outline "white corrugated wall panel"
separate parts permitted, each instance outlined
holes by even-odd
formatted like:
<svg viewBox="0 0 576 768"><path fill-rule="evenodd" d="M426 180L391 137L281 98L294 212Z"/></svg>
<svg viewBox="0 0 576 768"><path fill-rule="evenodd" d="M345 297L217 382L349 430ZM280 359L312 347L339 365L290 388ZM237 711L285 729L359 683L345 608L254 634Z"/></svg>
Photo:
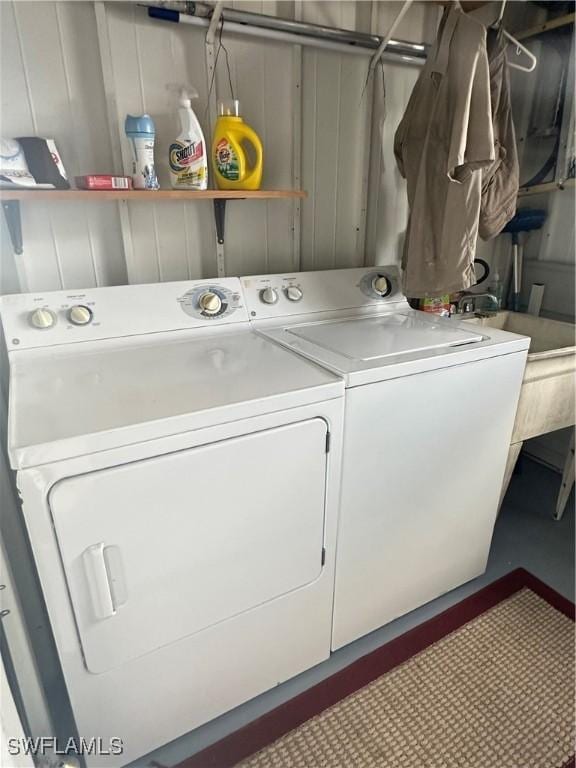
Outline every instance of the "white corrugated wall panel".
<svg viewBox="0 0 576 768"><path fill-rule="evenodd" d="M97 169L105 171L110 169L111 155L105 116L104 98L95 26L94 10L91 3L28 2L24 3L2 2L0 6L0 26L2 57L1 130L3 136L38 135L55 139L70 177ZM74 202L55 205L43 203L23 204L24 254L20 259L23 281L31 291L121 283L126 280L117 210L114 205ZM3 261L7 258L4 250L10 247L8 238L2 233Z"/></svg>
<svg viewBox="0 0 576 768"><path fill-rule="evenodd" d="M167 89L168 83L192 84L200 94L193 106L202 124L206 128L207 85L204 52L204 32L193 27L150 20L145 9L135 5L108 3L106 7L106 28L110 44L113 81L112 86L116 111L114 122L121 148L125 172L130 172L130 148L124 133L124 121L127 114L151 114L156 126L155 161L161 188L170 189L168 147L179 132L176 96ZM128 264L130 282L150 282L205 277L215 273L215 242L211 204L207 200L190 203L173 201L157 203L129 203L129 231L126 235L131 238L133 258ZM206 258L207 250L211 256L210 263Z"/></svg>
<svg viewBox="0 0 576 768"><path fill-rule="evenodd" d="M263 189L289 189L293 187L295 157L292 134L292 117L296 108L293 75L294 46L287 44L227 34L225 24L221 40L228 51L234 95L240 102L241 116L260 136L264 149ZM252 274L298 270L297 249L293 240L294 203L285 200L228 204L226 227L226 257L227 271L231 274ZM277 2L236 2L231 4L235 9L259 13L275 14L292 10ZM225 52L220 50L215 87L217 99L231 99Z"/></svg>
<svg viewBox="0 0 576 768"><path fill-rule="evenodd" d="M544 261L552 261L570 264L574 265L574 256L576 249L574 220L575 202L575 192L573 187L549 194L548 205L548 216L543 226L539 258Z"/></svg>
<svg viewBox="0 0 576 768"><path fill-rule="evenodd" d="M309 270L363 265L364 257L362 230L365 216L363 191L367 158L365 147L369 132L367 113L370 107L367 95L362 96L369 61L369 57L303 48L302 123L302 182L310 197L302 204L301 258L302 268ZM332 3L303 3L303 21L365 31L366 14L361 15L361 5L352 2Z"/></svg>
<svg viewBox="0 0 576 768"><path fill-rule="evenodd" d="M369 201L366 240L366 249L369 262L376 264L400 264L408 215L408 205L405 182L398 170L393 150L394 135L420 71L417 67L385 62L383 76L380 67L376 72L374 82L375 93L371 151L371 170L369 186Z"/></svg>

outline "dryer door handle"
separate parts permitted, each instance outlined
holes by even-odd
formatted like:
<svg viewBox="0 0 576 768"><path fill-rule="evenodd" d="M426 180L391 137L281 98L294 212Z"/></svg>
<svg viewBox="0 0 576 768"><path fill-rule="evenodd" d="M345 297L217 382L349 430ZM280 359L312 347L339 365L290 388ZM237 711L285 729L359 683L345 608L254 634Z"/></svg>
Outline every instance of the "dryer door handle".
<svg viewBox="0 0 576 768"><path fill-rule="evenodd" d="M89 591L95 616L99 619L109 618L115 615L119 606L126 602L127 593L119 546L106 546L103 541L89 547L82 553Z"/></svg>

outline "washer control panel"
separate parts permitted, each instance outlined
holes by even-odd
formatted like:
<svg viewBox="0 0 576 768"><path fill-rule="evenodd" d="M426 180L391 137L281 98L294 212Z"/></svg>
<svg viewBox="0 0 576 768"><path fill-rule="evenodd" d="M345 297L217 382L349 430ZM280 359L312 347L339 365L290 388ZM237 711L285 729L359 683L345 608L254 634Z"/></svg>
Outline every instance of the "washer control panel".
<svg viewBox="0 0 576 768"><path fill-rule="evenodd" d="M19 326L17 334L14 338L17 346L21 343L26 344L28 338L37 339L37 343L31 346L50 345L52 339L65 334L69 340L71 331L93 325L97 330L101 325L94 294L101 290L115 290L113 289L95 289L95 291L75 292L56 292L39 295L35 294L3 297L0 307L4 327L13 321ZM17 305L23 304L26 308L24 312L13 318L9 310L13 302Z"/></svg>
<svg viewBox="0 0 576 768"><path fill-rule="evenodd" d="M396 266L354 269L330 270L319 272L309 272L281 275L264 275L241 278L245 298L250 318L254 320L341 310L376 306L386 302L406 302L399 288L399 272Z"/></svg>
<svg viewBox="0 0 576 768"><path fill-rule="evenodd" d="M28 349L84 341L153 333L249 321L242 297L242 290L239 278L221 278L217 280L207 280L120 286L80 290L0 296L0 316L8 349Z"/></svg>
<svg viewBox="0 0 576 768"><path fill-rule="evenodd" d="M58 313L54 310L47 307L39 307L30 311L28 317L29 323L31 327L39 330L47 330L52 328L58 323ZM64 307L63 318L73 325L80 326L87 325L92 322L94 315L93 309L89 306L82 304L75 304L68 308Z"/></svg>

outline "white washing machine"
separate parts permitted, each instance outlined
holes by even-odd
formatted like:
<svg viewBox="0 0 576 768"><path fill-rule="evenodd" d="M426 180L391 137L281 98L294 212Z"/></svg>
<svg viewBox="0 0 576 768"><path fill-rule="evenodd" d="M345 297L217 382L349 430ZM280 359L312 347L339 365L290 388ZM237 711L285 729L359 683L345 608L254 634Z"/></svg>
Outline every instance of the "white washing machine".
<svg viewBox="0 0 576 768"><path fill-rule="evenodd" d="M485 572L529 340L509 333L457 323L412 310L400 292L397 268L385 267L243 278L244 293L251 318L264 336L342 376L346 382L343 462L335 588L333 648L338 648Z"/></svg>
<svg viewBox="0 0 576 768"><path fill-rule="evenodd" d="M88 766L125 764L328 657L330 650L338 488L344 389L341 379L251 331L238 278L213 281L146 285L1 297L0 308L10 363L9 454L23 503L23 513L79 736L100 741L89 749L118 752L121 738L122 754L86 754Z"/></svg>

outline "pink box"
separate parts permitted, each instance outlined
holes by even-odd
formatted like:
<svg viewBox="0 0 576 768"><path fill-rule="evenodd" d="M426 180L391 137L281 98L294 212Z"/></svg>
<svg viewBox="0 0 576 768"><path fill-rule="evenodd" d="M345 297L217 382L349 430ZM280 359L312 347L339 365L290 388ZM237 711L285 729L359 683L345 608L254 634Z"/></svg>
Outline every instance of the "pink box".
<svg viewBox="0 0 576 768"><path fill-rule="evenodd" d="M94 175L76 176L75 181L77 188L88 190L109 190L124 191L132 189L132 181L130 177L109 175L105 174L92 174Z"/></svg>

